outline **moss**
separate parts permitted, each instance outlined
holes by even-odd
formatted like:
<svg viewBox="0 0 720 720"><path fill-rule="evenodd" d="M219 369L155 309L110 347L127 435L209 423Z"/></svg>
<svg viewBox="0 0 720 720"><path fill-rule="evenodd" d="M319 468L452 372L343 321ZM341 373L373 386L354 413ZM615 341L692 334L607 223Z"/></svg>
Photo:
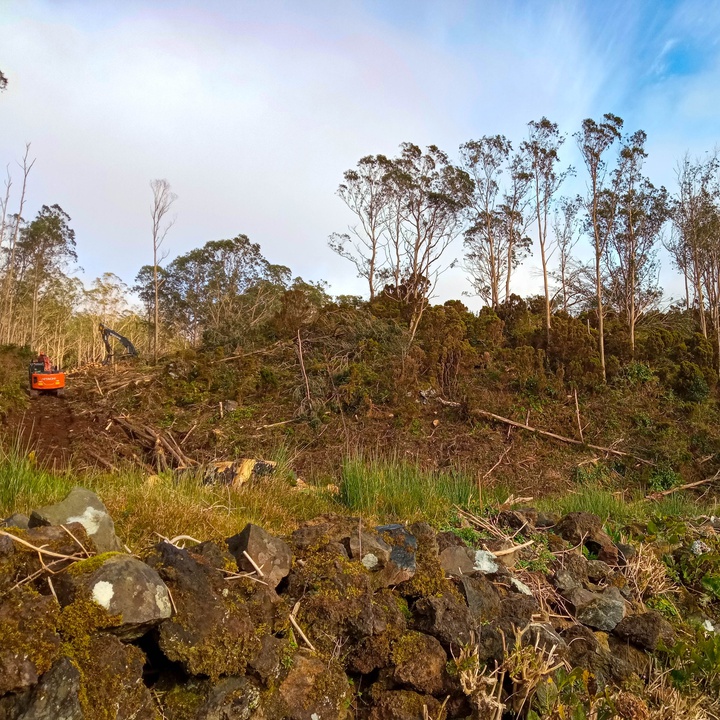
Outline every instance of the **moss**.
<svg viewBox="0 0 720 720"><path fill-rule="evenodd" d="M77 576L84 574L88 574L92 573L104 565L105 562L111 557L123 554L116 551L109 551L79 561L70 566L67 570L68 575Z"/></svg>
<svg viewBox="0 0 720 720"><path fill-rule="evenodd" d="M198 711L206 698L207 693L202 684L191 680L185 683L174 685L170 690L163 694L161 703L164 717L172 718L172 720L195 720Z"/></svg>
<svg viewBox="0 0 720 720"><path fill-rule="evenodd" d="M3 600L3 607L0 616L0 649L5 653L29 659L35 667L38 675L47 672L60 654L61 644L55 632L58 620L59 609L52 599L44 597L27 587L20 587Z"/></svg>
<svg viewBox="0 0 720 720"><path fill-rule="evenodd" d="M395 643L392 650L391 659L393 665L400 665L412 658L416 658L424 652L425 648L424 639L422 634L414 631L410 631L403 634Z"/></svg>
<svg viewBox="0 0 720 720"><path fill-rule="evenodd" d="M438 556L431 544L426 542L420 542L416 556L416 571L413 577L398 587L404 596L413 598L428 597L439 597L447 593L451 593L460 599L460 594L455 585L447 580Z"/></svg>
<svg viewBox="0 0 720 720"><path fill-rule="evenodd" d="M58 629L65 640L75 643L86 641L93 632L121 625L122 615L111 615L101 606L90 599L85 597L77 600L61 610L58 625Z"/></svg>

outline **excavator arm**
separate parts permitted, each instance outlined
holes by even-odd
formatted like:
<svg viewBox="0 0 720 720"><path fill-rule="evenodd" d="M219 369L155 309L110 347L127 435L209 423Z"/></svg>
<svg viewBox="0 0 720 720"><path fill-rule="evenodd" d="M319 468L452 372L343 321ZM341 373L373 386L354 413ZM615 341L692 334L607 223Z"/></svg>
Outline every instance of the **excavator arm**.
<svg viewBox="0 0 720 720"><path fill-rule="evenodd" d="M110 340L111 337L116 339L123 345L126 350L126 355L133 357L137 357L138 353L131 341L117 332L107 327L102 323L100 323L99 328L106 350L106 357L102 364L106 364L111 360L114 355Z"/></svg>

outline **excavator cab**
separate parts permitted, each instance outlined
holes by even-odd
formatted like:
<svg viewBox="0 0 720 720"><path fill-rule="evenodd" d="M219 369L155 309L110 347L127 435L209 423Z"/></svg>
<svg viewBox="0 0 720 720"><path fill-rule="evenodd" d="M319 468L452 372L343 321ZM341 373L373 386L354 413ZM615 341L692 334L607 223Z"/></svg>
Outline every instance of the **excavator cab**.
<svg viewBox="0 0 720 720"><path fill-rule="evenodd" d="M37 397L41 394L53 394L57 396L63 396L65 392L66 377L64 372L60 371L57 366L54 366L48 356L41 352L36 359L29 364L29 391L31 397Z"/></svg>

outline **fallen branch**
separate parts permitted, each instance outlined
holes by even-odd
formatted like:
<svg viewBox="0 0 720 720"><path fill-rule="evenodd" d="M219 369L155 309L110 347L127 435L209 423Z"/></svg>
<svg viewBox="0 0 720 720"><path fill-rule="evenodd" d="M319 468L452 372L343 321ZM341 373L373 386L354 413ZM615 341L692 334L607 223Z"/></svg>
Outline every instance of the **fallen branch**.
<svg viewBox="0 0 720 720"><path fill-rule="evenodd" d="M298 421L294 418L289 420L268 424L257 427L256 430L257 431L286 425Z"/></svg>
<svg viewBox="0 0 720 720"><path fill-rule="evenodd" d="M316 652L316 649L307 637L297 622L295 616L299 608L300 604L299 600L295 605L292 611L289 616L291 623L302 639L307 645L312 652Z"/></svg>
<svg viewBox="0 0 720 720"><path fill-rule="evenodd" d="M676 492L700 486L711 482L719 478L720 478L720 470L714 475L702 480L677 486L664 491L657 492L646 496L644 500L657 500Z"/></svg>
<svg viewBox="0 0 720 720"><path fill-rule="evenodd" d="M521 544L507 549L495 551L489 551L497 557L501 557L529 547L534 544L535 540L531 540Z"/></svg>
<svg viewBox="0 0 720 720"><path fill-rule="evenodd" d="M266 577L261 568L245 550L243 550L243 555L250 563L254 568L260 578Z"/></svg>
<svg viewBox="0 0 720 720"><path fill-rule="evenodd" d="M83 558L76 555L72 556L58 553L44 549L44 547L38 547L8 532L0 530L0 536L6 536L10 538L14 541L30 549L48 556L71 561L76 562Z"/></svg>
<svg viewBox="0 0 720 720"><path fill-rule="evenodd" d="M506 418L484 410L474 410L472 414L488 418L505 424L511 427L516 427L546 437L562 442L588 448L623 457L629 457L643 464L654 466L655 463L630 453L609 447L600 446L583 442L575 439L563 436Z"/></svg>

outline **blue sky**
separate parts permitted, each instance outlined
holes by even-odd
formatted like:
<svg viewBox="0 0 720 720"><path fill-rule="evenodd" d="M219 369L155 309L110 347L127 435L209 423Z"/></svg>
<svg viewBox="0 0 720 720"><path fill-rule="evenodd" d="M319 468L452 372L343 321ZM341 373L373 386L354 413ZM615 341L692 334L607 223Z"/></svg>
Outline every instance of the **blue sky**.
<svg viewBox="0 0 720 720"><path fill-rule="evenodd" d="M394 152L402 141L437 144L453 156L462 141L500 132L519 143L530 120L548 116L570 137L584 117L598 117L609 111L624 117L628 131L643 128L648 134L648 171L654 182L673 188L675 163L686 150L696 155L714 147L720 134L720 7L701 2L565 0L411 2L330 0L124 2L44 0L0 0L0 66L11 82L0 98L0 164L14 163L29 140L37 162L30 179L29 206L32 214L44 203L59 203L72 217L86 280L109 270L131 283L138 268L150 259L149 180L165 176L178 194L176 223L167 240L170 257L212 240L244 233L260 244L269 260L286 264L307 279L330 279L333 292L363 292L351 266L326 248L328 234L345 230L352 219L334 193L343 173L365 154ZM439 288L442 300L468 288L461 271L446 274ZM530 260L516 290L528 292L538 288ZM678 295L680 286L669 267L663 273L663 286ZM577 163L571 137L563 160Z"/></svg>

